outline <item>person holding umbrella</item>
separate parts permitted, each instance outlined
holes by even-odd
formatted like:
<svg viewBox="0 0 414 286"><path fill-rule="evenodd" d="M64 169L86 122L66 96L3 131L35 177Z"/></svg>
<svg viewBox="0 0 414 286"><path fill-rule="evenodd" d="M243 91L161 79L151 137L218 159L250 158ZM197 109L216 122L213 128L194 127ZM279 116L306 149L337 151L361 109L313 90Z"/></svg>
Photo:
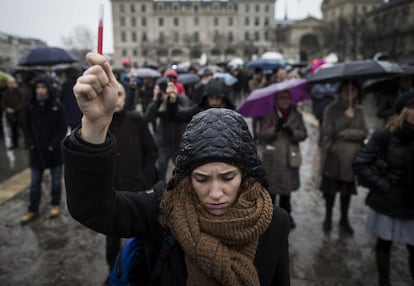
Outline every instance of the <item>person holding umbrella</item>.
<svg viewBox="0 0 414 286"><path fill-rule="evenodd" d="M289 90L285 89L274 94L274 104L272 110L264 116L258 136L258 139L262 141L264 146L262 155L263 161L266 171L269 175L269 191L272 197L272 202L276 205L276 196L279 195L279 206L287 211L289 215L291 229L297 227L292 216L291 197L291 193L299 188L300 184L299 170L301 163L301 153L299 143L307 138L307 133L302 116L293 104L291 94Z"/></svg>
<svg viewBox="0 0 414 286"><path fill-rule="evenodd" d="M394 242L405 243L408 251L408 264L414 282L414 90L405 92L396 99L395 106L395 113L386 126L376 130L367 144L358 151L353 162L353 168L361 184L370 190L365 202L369 208L366 224L366 231L377 238L375 248L375 255L379 286L391 285L390 267L391 247Z"/></svg>
<svg viewBox="0 0 414 286"><path fill-rule="evenodd" d="M356 189L354 173L352 169L352 160L368 134L364 113L362 108L356 105L357 100L361 95L361 88L358 82L354 81L346 80L342 81L338 89L339 93L338 99L328 106L324 115L322 130L321 162L322 180L320 189L323 193L325 201L325 218L323 224L323 228L324 232L330 232L332 228L332 214L336 193L340 193L340 220L339 224L342 231L352 235L354 231L350 224L348 217L348 212L352 195L356 195Z"/></svg>

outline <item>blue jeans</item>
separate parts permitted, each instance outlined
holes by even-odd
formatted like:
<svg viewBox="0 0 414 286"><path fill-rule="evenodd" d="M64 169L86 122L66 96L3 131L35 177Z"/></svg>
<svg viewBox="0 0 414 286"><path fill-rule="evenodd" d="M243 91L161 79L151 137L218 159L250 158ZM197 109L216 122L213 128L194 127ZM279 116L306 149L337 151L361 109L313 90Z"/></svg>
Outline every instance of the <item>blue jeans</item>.
<svg viewBox="0 0 414 286"><path fill-rule="evenodd" d="M42 193L41 184L42 184L44 169L39 169L31 168L31 173L30 196L30 204L28 208L30 212L38 212L40 202ZM62 165L58 165L50 169L51 179L51 205L56 206L60 206L61 197L61 193L62 185L61 187L62 173Z"/></svg>

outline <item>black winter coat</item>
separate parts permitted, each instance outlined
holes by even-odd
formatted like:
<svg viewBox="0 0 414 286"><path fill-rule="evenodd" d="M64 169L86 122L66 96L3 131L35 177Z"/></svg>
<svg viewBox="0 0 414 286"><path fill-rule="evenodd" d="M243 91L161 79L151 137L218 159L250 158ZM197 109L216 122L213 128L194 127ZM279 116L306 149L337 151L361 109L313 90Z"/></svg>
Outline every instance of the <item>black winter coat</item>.
<svg viewBox="0 0 414 286"><path fill-rule="evenodd" d="M25 115L25 125L28 147L29 145L29 159L30 167L37 169L51 168L62 164L62 159L60 146L61 140L65 137L67 130L67 120L63 109L58 99L51 95L42 105L36 100L36 96L33 96L30 103L27 107Z"/></svg>
<svg viewBox="0 0 414 286"><path fill-rule="evenodd" d="M110 135L104 144L98 145L89 144L78 137L76 131L63 141L63 153L65 165L65 177L68 208L72 216L84 225L98 232L108 235L127 237L139 237L150 243L154 249L159 249L163 238L158 220L159 210L159 196L156 191L152 193L144 192L137 193L127 192L114 192L111 187L111 178L113 174L112 163L114 152L114 140ZM289 225L287 213L279 208L275 208L272 222L260 238L254 262L258 272L261 285L272 285L283 286L290 285L289 269L288 240ZM186 271L183 257L173 261L183 261L177 267L181 273ZM159 285L185 285L185 280L175 284L169 283Z"/></svg>
<svg viewBox="0 0 414 286"><path fill-rule="evenodd" d="M147 123L137 111L124 111L126 110L114 114L111 124L109 128L116 140L114 187L116 190L127 191L143 191L152 188L157 180L157 172L155 164L158 156L158 148L153 137L148 128Z"/></svg>
<svg viewBox="0 0 414 286"><path fill-rule="evenodd" d="M409 164L413 165L414 163L410 157L413 152L410 148L410 144L413 149L414 137L409 141L404 140L396 133L392 133L386 129L380 129L374 132L368 143L359 150L356 155L353 162L353 168L361 185L371 189L366 199L366 204L379 213L392 217L402 219L414 219L414 190L408 186L408 180L412 175L409 174ZM379 157L381 161L377 160Z"/></svg>

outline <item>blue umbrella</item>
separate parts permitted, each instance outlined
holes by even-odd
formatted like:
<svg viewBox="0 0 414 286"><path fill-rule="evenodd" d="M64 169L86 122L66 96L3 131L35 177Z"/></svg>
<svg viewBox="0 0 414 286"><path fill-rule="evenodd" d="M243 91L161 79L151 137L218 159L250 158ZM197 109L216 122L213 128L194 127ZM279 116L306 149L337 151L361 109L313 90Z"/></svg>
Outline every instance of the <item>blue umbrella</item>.
<svg viewBox="0 0 414 286"><path fill-rule="evenodd" d="M31 50L27 53L19 60L18 65L23 66L51 66L59 64L72 63L77 62L79 59L74 55L70 52L64 49L55 47L39 47Z"/></svg>
<svg viewBox="0 0 414 286"><path fill-rule="evenodd" d="M253 69L272 70L276 70L284 66L279 60L260 58L251 61L246 64L246 67L249 69Z"/></svg>
<svg viewBox="0 0 414 286"><path fill-rule="evenodd" d="M231 86L238 81L238 79L230 74L228 73L223 73L217 72L213 74L213 78L222 78L227 86Z"/></svg>

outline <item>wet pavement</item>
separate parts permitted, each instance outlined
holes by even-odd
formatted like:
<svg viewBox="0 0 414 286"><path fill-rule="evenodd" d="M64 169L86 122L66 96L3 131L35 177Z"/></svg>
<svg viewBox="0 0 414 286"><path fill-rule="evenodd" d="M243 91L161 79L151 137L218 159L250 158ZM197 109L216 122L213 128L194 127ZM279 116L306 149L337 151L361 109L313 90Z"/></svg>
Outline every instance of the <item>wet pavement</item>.
<svg viewBox="0 0 414 286"><path fill-rule="evenodd" d="M72 219L68 213L64 196L62 202L62 216L52 220L48 216L50 202L48 176L45 176L43 195L39 218L24 227L19 224L20 217L26 211L28 199L28 173L24 168L27 164L24 151L17 155L21 169L7 170L8 166L3 141L0 141L0 169L1 173L0 194L6 192L12 187L19 189L17 193L0 203L0 285L101 285L107 274L104 251L104 236L89 230ZM291 285L296 286L338 286L377 285L374 251L375 238L366 234L364 228L367 211L364 200L368 190L358 187L358 195L353 197L351 204L350 219L356 233L351 236L340 232L337 225L339 218L339 200L336 200L333 229L329 235L325 235L322 230L322 222L324 214L324 202L320 192L315 189L319 180L318 175L319 151L316 145L318 133L314 118L307 113L306 118L309 137L302 145L303 163L301 170L301 188L292 195L293 216L298 226L290 234ZM394 244L392 253L391 272L393 286L408 286L413 285L408 268L407 253L404 245ZM367 113L371 130L379 124L374 118L372 109L368 108ZM11 184L6 178L16 178Z"/></svg>

